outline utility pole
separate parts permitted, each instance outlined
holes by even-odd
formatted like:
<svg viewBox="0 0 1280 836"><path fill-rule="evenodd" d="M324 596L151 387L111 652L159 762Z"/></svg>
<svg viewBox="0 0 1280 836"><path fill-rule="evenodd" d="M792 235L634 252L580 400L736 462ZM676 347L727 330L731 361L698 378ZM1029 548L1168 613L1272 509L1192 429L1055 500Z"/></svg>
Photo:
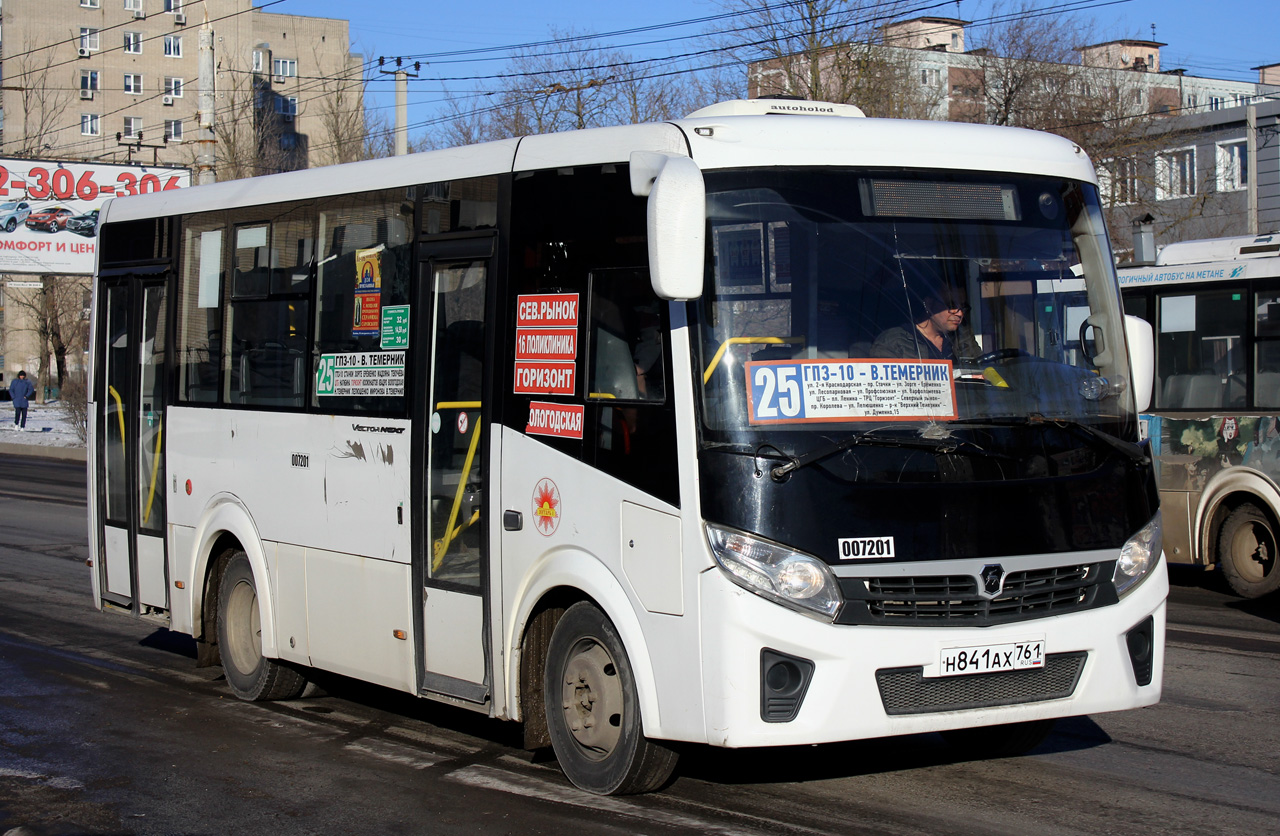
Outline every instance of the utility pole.
<svg viewBox="0 0 1280 836"><path fill-rule="evenodd" d="M1251 101L1246 108L1246 158L1244 162L1244 173L1247 178L1247 234L1256 236L1258 232L1257 147L1257 137L1256 104Z"/></svg>
<svg viewBox="0 0 1280 836"><path fill-rule="evenodd" d="M215 75L214 71L213 32L210 27L206 8L204 21L198 35L198 107L199 111L198 148L196 160L197 174L197 185L216 183L216 139L214 127L214 112L215 106L214 87Z"/></svg>
<svg viewBox="0 0 1280 836"><path fill-rule="evenodd" d="M414 72L410 73L402 67L403 59L399 57L395 59L396 67L393 71L383 68L385 57L379 57L379 72L386 74L391 74L395 76L395 99L396 103L395 120L395 155L399 156L408 154L407 133L407 79L411 76L417 79L420 69L420 62L414 62Z"/></svg>

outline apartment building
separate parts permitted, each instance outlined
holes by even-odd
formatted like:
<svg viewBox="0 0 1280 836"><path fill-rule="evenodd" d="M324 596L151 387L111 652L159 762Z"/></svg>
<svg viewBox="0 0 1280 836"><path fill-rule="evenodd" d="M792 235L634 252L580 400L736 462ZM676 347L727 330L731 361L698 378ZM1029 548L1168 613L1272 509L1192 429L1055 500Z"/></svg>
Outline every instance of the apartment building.
<svg viewBox="0 0 1280 836"><path fill-rule="evenodd" d="M0 13L3 37L0 47L4 85L0 95L0 156L192 165L198 131L198 32L205 24L212 30L216 69L215 127L219 180L340 162L361 127L360 58L351 54L347 21L267 12L254 8L251 0L4 0Z"/></svg>
<svg viewBox="0 0 1280 836"><path fill-rule="evenodd" d="M1280 231L1280 63L1256 67L1257 82L1197 77L1161 63L1162 41L1122 39L1077 47L1072 64L1011 59L965 48L965 19L922 17L886 25L875 51L884 65L910 69L903 77L919 88L895 93L914 98L914 112L931 119L1004 124L1066 125L1068 130L1092 123L1087 150L1094 156L1117 258L1132 257L1131 225L1139 219L1154 229L1157 247L1183 239ZM808 55L756 61L748 66L748 91L750 96L792 94L794 80L808 77ZM841 50L835 47L816 56L823 74L841 61ZM1253 108L1256 133L1253 159L1247 154L1246 115ZM1021 86L1014 112L1002 111L1017 84Z"/></svg>

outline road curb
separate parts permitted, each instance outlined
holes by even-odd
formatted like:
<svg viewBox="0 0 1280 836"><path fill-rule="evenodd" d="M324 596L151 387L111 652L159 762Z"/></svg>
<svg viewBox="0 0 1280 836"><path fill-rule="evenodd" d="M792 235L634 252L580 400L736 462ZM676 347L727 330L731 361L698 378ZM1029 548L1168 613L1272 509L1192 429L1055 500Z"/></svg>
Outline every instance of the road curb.
<svg viewBox="0 0 1280 836"><path fill-rule="evenodd" d="M0 443L0 455L9 456L22 456L84 462L87 461L87 450L82 447L62 447L13 443Z"/></svg>

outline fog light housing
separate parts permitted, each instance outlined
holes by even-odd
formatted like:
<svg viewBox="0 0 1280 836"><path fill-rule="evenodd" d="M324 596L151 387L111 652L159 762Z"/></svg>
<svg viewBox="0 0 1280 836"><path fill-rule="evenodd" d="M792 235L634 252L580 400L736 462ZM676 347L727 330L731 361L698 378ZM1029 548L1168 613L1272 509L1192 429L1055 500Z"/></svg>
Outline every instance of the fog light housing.
<svg viewBox="0 0 1280 836"><path fill-rule="evenodd" d="M761 652L761 719L768 723L781 723L793 721L798 714L810 683L815 667L814 663L810 660L765 648Z"/></svg>
<svg viewBox="0 0 1280 836"><path fill-rule="evenodd" d="M1126 641L1136 682L1140 686L1150 685L1153 677L1155 648L1154 641L1154 616L1148 616L1144 621L1130 630L1126 635Z"/></svg>

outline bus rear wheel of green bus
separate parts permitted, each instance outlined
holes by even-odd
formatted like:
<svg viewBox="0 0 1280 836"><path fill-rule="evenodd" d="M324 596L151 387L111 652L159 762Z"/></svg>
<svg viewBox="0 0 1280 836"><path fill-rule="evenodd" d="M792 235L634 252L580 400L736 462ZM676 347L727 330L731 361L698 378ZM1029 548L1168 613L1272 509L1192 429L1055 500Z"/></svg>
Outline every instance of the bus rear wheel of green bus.
<svg viewBox="0 0 1280 836"><path fill-rule="evenodd" d="M231 556L222 577L219 589L218 612L218 644L227 682L234 694L241 699L252 701L293 699L301 695L308 681L293 668L262 655L261 628L256 586L250 562L244 551L234 551Z"/></svg>
<svg viewBox="0 0 1280 836"><path fill-rule="evenodd" d="M556 757L565 775L577 788L603 795L642 793L658 789L672 776L678 755L668 747L644 737L634 676L616 628L598 608L586 601L572 605L557 623L548 646L544 685L546 719Z"/></svg>
<svg viewBox="0 0 1280 836"><path fill-rule="evenodd" d="M1280 588L1280 569L1277 565L1277 544L1275 523L1267 513L1251 503L1244 503L1231 512L1224 521L1219 533L1217 559L1228 582L1235 593L1245 598L1256 598Z"/></svg>

